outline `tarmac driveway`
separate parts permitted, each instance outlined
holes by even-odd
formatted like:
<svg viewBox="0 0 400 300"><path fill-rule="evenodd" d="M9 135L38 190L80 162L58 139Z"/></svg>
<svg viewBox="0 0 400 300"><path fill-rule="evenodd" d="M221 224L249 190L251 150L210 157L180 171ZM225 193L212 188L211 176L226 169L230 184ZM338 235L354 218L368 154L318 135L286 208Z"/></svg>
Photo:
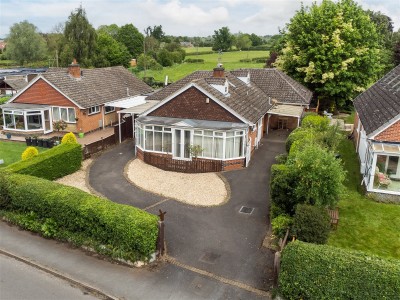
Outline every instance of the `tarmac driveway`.
<svg viewBox="0 0 400 300"><path fill-rule="evenodd" d="M133 186L123 176L124 166L134 157L133 142L126 142L99 157L90 168L89 181L94 189L115 202L132 205L143 209L147 208L150 213L158 214L159 208L167 212L165 219L166 227L167 253L182 264L212 273L218 276L243 283L260 290L269 290L272 283L273 253L261 246L267 230L269 198L268 186L270 175L270 167L275 161L275 156L285 151L284 144L284 135L261 140L262 144L255 153L248 168L236 171L224 172L223 176L228 180L231 188L231 198L226 204L217 207L203 208L191 206L172 200L167 200L154 194L148 193ZM242 206L253 209L251 214L239 213Z"/></svg>

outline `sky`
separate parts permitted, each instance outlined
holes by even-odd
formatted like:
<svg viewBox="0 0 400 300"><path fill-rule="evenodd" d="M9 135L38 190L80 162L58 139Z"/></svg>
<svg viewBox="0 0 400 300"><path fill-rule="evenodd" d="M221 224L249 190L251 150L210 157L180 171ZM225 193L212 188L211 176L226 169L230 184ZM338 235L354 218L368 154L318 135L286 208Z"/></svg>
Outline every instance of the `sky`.
<svg viewBox="0 0 400 300"><path fill-rule="evenodd" d="M9 32L9 28L14 24L26 20L38 27L39 31L44 33L51 32L57 24L65 22L72 11L81 4L85 10L90 23L96 28L101 25L116 24L120 26L131 23L142 32L149 26L161 25L166 35L183 36L210 36L218 29L227 25L232 33L254 33L261 36L277 34L285 25L300 7L302 1L305 6L311 5L313 0L202 0L195 1L191 0L84 0L80 1L68 0L61 1L57 0L0 0L0 38L5 38ZM396 31L400 25L400 0L356 0L363 8L381 12L391 17ZM322 0L316 0L317 4Z"/></svg>

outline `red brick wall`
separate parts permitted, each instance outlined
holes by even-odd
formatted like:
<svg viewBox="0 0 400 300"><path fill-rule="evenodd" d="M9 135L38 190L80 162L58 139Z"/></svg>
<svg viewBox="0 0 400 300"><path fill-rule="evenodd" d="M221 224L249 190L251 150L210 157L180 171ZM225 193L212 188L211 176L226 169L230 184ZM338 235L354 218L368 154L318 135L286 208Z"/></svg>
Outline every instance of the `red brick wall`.
<svg viewBox="0 0 400 300"><path fill-rule="evenodd" d="M61 94L55 89L42 79L40 79L26 90L13 101L15 103L38 104L43 104L55 106L60 106L77 107L73 103Z"/></svg>
<svg viewBox="0 0 400 300"><path fill-rule="evenodd" d="M375 136L375 140L381 141L400 142L400 121L398 121L391 126L377 135Z"/></svg>
<svg viewBox="0 0 400 300"><path fill-rule="evenodd" d="M223 171L228 171L241 169L245 167L245 159L243 158L241 159L237 159L233 160L223 161L222 165Z"/></svg>
<svg viewBox="0 0 400 300"><path fill-rule="evenodd" d="M207 96L194 87L193 86L148 115L152 116L167 117L189 119L208 120L232 122L241 122L239 119L216 103L211 98L207 104L206 101Z"/></svg>

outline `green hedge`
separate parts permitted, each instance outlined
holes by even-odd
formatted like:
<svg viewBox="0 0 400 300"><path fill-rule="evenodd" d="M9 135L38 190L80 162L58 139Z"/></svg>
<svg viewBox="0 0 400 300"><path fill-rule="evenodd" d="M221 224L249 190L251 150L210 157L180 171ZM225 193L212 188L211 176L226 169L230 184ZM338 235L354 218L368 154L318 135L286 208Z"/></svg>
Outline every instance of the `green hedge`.
<svg viewBox="0 0 400 300"><path fill-rule="evenodd" d="M146 258L155 251L156 241L158 232L157 223L157 217L139 209L126 205L116 204L106 199L97 197L77 189L43 179L25 175L2 173L0 177L0 202L5 210L29 213L34 212L40 219L49 219L56 224L57 230L62 230L82 234L105 245L109 245L122 251L133 253L133 259L141 259Z"/></svg>
<svg viewBox="0 0 400 300"><path fill-rule="evenodd" d="M16 162L8 166L7 169L15 173L30 175L50 180L53 180L75 172L80 169L82 160L82 150L80 144L62 144L43 152L31 159Z"/></svg>
<svg viewBox="0 0 400 300"><path fill-rule="evenodd" d="M279 278L279 292L286 299L355 299L363 300L368 299L386 299L391 300L400 299L400 261L384 259L374 256L370 256L358 251L346 250L324 245L316 245L295 241L287 245L282 253L281 270Z"/></svg>
<svg viewBox="0 0 400 300"><path fill-rule="evenodd" d="M188 58L184 61L187 63L204 63L204 59L196 59L192 58Z"/></svg>

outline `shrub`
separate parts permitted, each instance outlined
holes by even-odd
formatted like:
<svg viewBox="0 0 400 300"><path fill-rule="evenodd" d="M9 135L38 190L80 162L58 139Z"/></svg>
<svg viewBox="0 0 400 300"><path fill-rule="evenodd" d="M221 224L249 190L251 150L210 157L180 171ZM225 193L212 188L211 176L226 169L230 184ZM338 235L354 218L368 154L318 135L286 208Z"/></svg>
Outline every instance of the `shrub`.
<svg viewBox="0 0 400 300"><path fill-rule="evenodd" d="M314 129L318 131L324 131L328 129L330 122L330 121L327 117L323 117L318 115L312 114L310 114L303 118L303 119L301 123L301 126L305 128L310 128Z"/></svg>
<svg viewBox="0 0 400 300"><path fill-rule="evenodd" d="M65 130L67 127L67 123L63 120L57 120L59 121L54 121L53 124L53 128L57 130L57 132Z"/></svg>
<svg viewBox="0 0 400 300"><path fill-rule="evenodd" d="M77 144L77 140L75 136L72 132L68 132L70 133L65 134L62 139L61 142L61 144Z"/></svg>
<svg viewBox="0 0 400 300"><path fill-rule="evenodd" d="M185 61L185 62L190 63L204 63L204 59L199 59L187 58Z"/></svg>
<svg viewBox="0 0 400 300"><path fill-rule="evenodd" d="M304 142L312 140L316 137L314 131L309 129L310 128L305 128L299 127L292 131L289 135L286 141L286 150L289 154L292 144L297 141Z"/></svg>
<svg viewBox="0 0 400 300"><path fill-rule="evenodd" d="M319 244L325 244L328 238L330 230L330 218L326 210L326 209L320 207L307 205L303 204L299 204L296 208L296 212L293 219L293 232L299 240L306 242L314 243Z"/></svg>
<svg viewBox="0 0 400 300"><path fill-rule="evenodd" d="M283 214L276 217L271 221L272 229L274 235L279 238L284 238L285 234L286 236L287 229L289 229L292 223L292 219L290 216L286 215Z"/></svg>
<svg viewBox="0 0 400 300"><path fill-rule="evenodd" d="M61 223L63 230L80 233L105 245L110 245L124 252L131 253L130 259L136 260L146 258L155 251L155 245L157 237L157 217L134 207L114 203L106 199L91 195L78 189L35 177L17 174L6 175L9 187L8 191L10 199L9 206L10 210L28 213L32 212L44 221L39 230L46 236L54 236L59 229Z"/></svg>
<svg viewBox="0 0 400 300"><path fill-rule="evenodd" d="M34 176L52 180L56 179L75 172L80 169L82 160L82 150L80 144L62 144L53 148L43 152L36 156L28 160L19 161L8 166L6 169L12 172Z"/></svg>
<svg viewBox="0 0 400 300"><path fill-rule="evenodd" d="M34 147L30 146L26 148L22 154L21 157L22 160L26 160L38 155L39 153L39 151Z"/></svg>
<svg viewBox="0 0 400 300"><path fill-rule="evenodd" d="M342 249L324 245L316 245L295 241L287 245L282 253L281 270L279 277L279 292L286 299L352 299L356 300L373 299L400 299L400 264L398 260L394 260L384 259L374 256L367 255L361 252Z"/></svg>
<svg viewBox="0 0 400 300"><path fill-rule="evenodd" d="M273 218L280 214L285 213L283 214L293 215L295 211L295 207L298 201L294 194L294 188L296 181L295 175L286 165L282 165L274 164L271 168L271 176L270 191L271 201L273 205L271 208L271 218Z"/></svg>
<svg viewBox="0 0 400 300"><path fill-rule="evenodd" d="M290 155L285 167L290 170L291 176L295 178L291 183L290 189L293 190L293 194L298 203L307 203L312 205L316 204L320 206L328 206L333 207L337 204L339 197L343 194L344 190L343 182L346 174L341 164L341 160L335 158L333 153L315 144L306 144L303 148L294 155Z"/></svg>

